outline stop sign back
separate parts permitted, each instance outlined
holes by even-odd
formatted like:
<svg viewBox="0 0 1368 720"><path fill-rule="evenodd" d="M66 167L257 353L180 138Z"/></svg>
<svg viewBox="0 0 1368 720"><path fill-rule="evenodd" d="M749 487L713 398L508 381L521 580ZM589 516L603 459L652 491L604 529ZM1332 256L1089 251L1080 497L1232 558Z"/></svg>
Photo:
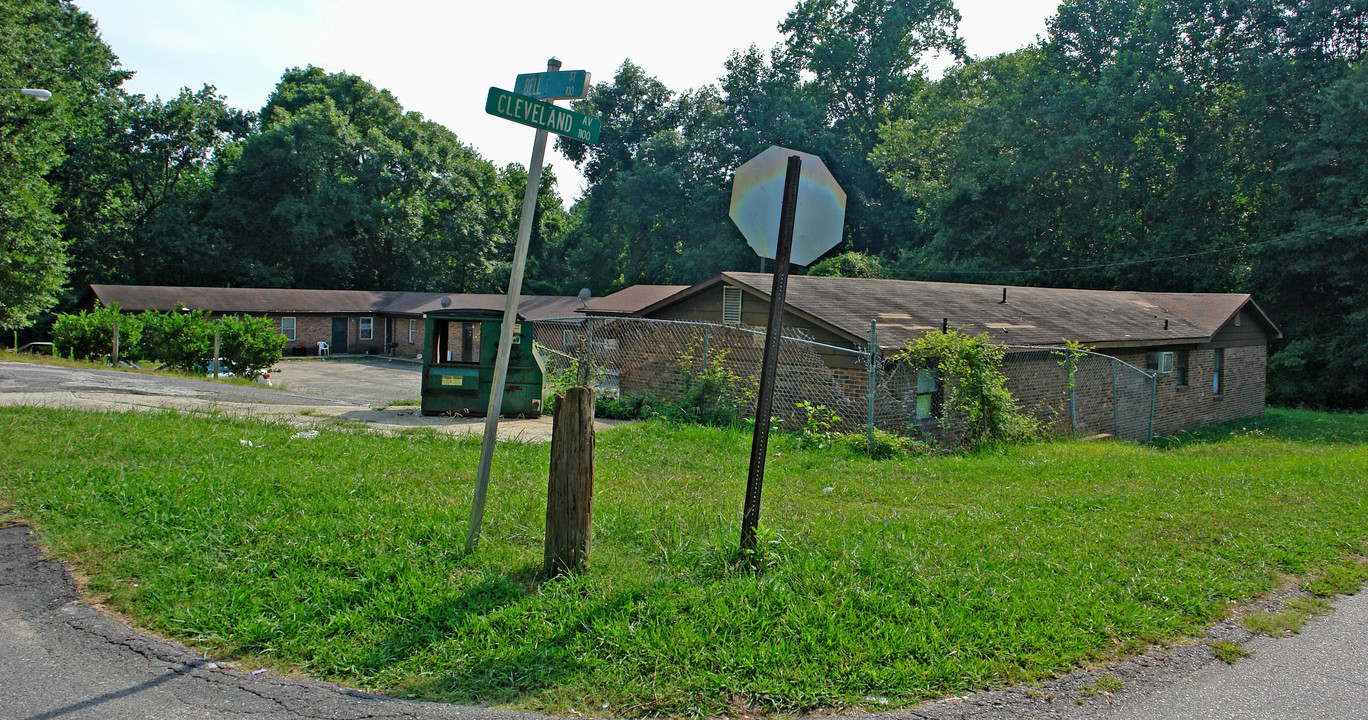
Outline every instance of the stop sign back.
<svg viewBox="0 0 1368 720"><path fill-rule="evenodd" d="M787 160L792 155L801 156L802 162L790 262L808 266L841 241L847 196L820 159L814 155L777 146L772 146L738 168L735 175L729 215L749 244L760 257L774 259L777 246Z"/></svg>

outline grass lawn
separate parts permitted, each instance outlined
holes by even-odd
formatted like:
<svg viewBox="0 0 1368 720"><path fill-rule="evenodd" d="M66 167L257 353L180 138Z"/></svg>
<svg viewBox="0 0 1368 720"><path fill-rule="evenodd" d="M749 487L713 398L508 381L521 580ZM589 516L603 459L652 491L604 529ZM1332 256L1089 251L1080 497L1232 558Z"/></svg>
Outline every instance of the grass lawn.
<svg viewBox="0 0 1368 720"><path fill-rule="evenodd" d="M88 579L91 593L136 622L214 654L394 694L567 714L687 716L861 705L872 695L901 707L926 698L1044 676L1198 630L1224 614L1228 601L1258 596L1286 577L1336 568L1368 544L1368 417L1286 411L1145 447L1119 443L1051 442L962 456L873 461L840 450L806 451L788 436L775 436L766 478L760 573L739 570L736 552L750 438L744 432L646 423L601 434L598 445L592 568L574 577L539 583L548 452L545 445L499 445L481 549L461 554L479 443L422 433L391 437L325 429L315 440L291 439L292 428L243 421L141 413L97 414L11 407L0 412L0 502L41 532L53 555L71 561Z"/></svg>

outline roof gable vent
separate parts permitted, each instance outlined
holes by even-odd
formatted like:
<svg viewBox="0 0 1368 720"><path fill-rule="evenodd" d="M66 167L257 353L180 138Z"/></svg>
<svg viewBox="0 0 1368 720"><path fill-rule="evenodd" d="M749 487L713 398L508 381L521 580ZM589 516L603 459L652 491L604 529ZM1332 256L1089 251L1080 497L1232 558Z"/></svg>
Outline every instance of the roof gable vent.
<svg viewBox="0 0 1368 720"><path fill-rule="evenodd" d="M742 316L741 308L742 300L742 292L740 288L727 286L723 288L723 306L722 319L724 324L740 324Z"/></svg>

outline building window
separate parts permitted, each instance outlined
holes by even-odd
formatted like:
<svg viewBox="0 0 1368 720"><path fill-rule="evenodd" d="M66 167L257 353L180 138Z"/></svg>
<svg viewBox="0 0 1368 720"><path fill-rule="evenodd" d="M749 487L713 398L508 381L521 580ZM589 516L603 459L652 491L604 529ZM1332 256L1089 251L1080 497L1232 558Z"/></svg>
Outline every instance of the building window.
<svg viewBox="0 0 1368 720"><path fill-rule="evenodd" d="M282 317L281 322L281 333L285 336L288 341L292 341L296 340L296 317Z"/></svg>
<svg viewBox="0 0 1368 720"><path fill-rule="evenodd" d="M919 368L917 372L916 403L914 415L914 419L919 422L932 420L940 416L941 407L939 385L935 369Z"/></svg>
<svg viewBox="0 0 1368 720"><path fill-rule="evenodd" d="M362 317L359 321L359 339L364 341L365 340L373 340L373 317Z"/></svg>
<svg viewBox="0 0 1368 720"><path fill-rule="evenodd" d="M1213 373L1212 390L1214 395L1222 395L1224 388L1224 349L1215 349L1213 352Z"/></svg>
<svg viewBox="0 0 1368 720"><path fill-rule="evenodd" d="M742 306L742 293L740 288L727 286L723 288L723 305L722 320L724 324L740 324L742 317L741 304Z"/></svg>
<svg viewBox="0 0 1368 720"><path fill-rule="evenodd" d="M411 344L415 342L415 320L410 318L408 325L408 342Z"/></svg>
<svg viewBox="0 0 1368 720"><path fill-rule="evenodd" d="M562 348L570 348L574 346L575 342L574 332L569 329L562 329Z"/></svg>
<svg viewBox="0 0 1368 720"><path fill-rule="evenodd" d="M1182 387L1188 386L1189 382L1189 351L1185 350L1179 350L1174 353L1173 373L1176 379L1177 386Z"/></svg>

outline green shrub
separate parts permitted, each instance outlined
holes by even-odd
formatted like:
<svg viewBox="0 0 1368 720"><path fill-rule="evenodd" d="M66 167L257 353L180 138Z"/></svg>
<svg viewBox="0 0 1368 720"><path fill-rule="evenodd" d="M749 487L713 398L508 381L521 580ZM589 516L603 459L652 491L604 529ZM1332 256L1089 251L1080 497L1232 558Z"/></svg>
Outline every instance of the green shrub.
<svg viewBox="0 0 1368 720"><path fill-rule="evenodd" d="M853 433L840 436L841 442L854 452L876 459L886 459L910 455L927 455L932 453L934 449L930 444L875 428L873 432L873 440L872 445L868 433Z"/></svg>
<svg viewBox="0 0 1368 720"><path fill-rule="evenodd" d="M660 403L652 398L640 395L628 395L619 397L597 396L596 401L596 417L627 420L645 419L662 415Z"/></svg>
<svg viewBox="0 0 1368 720"><path fill-rule="evenodd" d="M220 335L220 356L226 359L228 369L240 376L251 378L259 375L281 359L287 339L279 330L275 322L266 317L238 316L225 316L217 324Z"/></svg>
<svg viewBox="0 0 1368 720"><path fill-rule="evenodd" d="M661 414L673 421L717 426L735 424L744 415L746 405L754 400L753 383L732 372L725 365L727 351L714 350L709 357L697 357L697 342L689 344L679 359L682 389L676 401L663 404Z"/></svg>
<svg viewBox="0 0 1368 720"><path fill-rule="evenodd" d="M194 372L201 368L213 352L213 331L208 311L188 311L183 309L167 312L146 311L140 315L144 330L139 354L142 358L159 362L169 367L187 372Z"/></svg>
<svg viewBox="0 0 1368 720"><path fill-rule="evenodd" d="M799 438L801 447L812 449L821 449L831 447L839 434L834 429L836 425L841 422L841 418L824 406L806 401L799 401L796 405L803 415L799 419L802 425Z"/></svg>
<svg viewBox="0 0 1368 720"><path fill-rule="evenodd" d="M187 311L183 309L167 312L147 311L137 315L120 314L116 305L76 314L58 314L53 326L54 354L87 359L110 354L112 347L114 320L119 319L120 359L155 361L185 372L202 372L207 370L213 354L213 340L216 330L220 336L219 354L227 360L225 369L246 377L253 377L280 360L286 340L278 331L274 322L264 317L225 317L215 322L206 311Z"/></svg>
<svg viewBox="0 0 1368 720"><path fill-rule="evenodd" d="M134 360L141 358L139 345L144 329L139 316L121 313L116 302L110 306L73 314L57 314L52 329L54 354L76 358L89 359L110 355L112 351L115 321L118 320L120 353L120 359Z"/></svg>

